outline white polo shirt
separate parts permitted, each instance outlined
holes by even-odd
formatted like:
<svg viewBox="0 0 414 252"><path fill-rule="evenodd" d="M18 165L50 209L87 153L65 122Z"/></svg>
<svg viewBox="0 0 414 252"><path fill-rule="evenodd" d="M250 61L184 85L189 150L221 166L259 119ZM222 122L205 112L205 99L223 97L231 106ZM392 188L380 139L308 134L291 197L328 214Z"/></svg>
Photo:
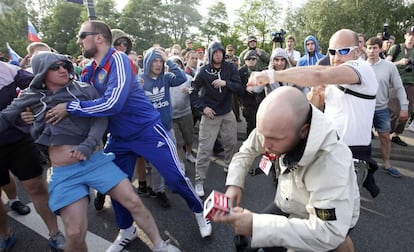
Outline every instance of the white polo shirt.
<svg viewBox="0 0 414 252"><path fill-rule="evenodd" d="M366 146L370 144L371 140L371 131L376 102L376 99L366 99L357 97L348 93L348 95L342 91L335 85L328 85L325 91L325 115L333 124L337 130L340 137L348 146ZM374 71L367 61L359 60L355 60L349 61L343 64L354 69L360 79L361 84L342 84L343 87L365 95L376 95L378 88L378 83Z"/></svg>

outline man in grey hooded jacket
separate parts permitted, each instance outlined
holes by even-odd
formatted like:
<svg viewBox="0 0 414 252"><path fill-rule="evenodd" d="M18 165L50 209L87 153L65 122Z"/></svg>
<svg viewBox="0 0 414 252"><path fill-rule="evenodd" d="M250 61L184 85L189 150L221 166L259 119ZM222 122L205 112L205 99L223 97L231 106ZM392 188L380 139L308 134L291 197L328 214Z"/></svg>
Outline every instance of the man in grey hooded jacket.
<svg viewBox="0 0 414 252"><path fill-rule="evenodd" d="M58 123L54 124L46 123L44 117L47 112L53 119L55 113L50 108L59 103L74 100L87 100L99 98L99 94L93 86L72 80L73 72L73 66L65 56L49 52L37 54L32 60L32 64L35 76L29 87L5 109L0 113L0 132L16 119L28 106L34 114L34 122L32 131L37 143L47 146L50 160L53 170L49 185L49 206L53 212L61 215L67 236L65 251L87 251L86 239L87 227L87 212L89 200L89 186L106 193L119 202L130 211L136 222L150 238L154 245L154 251L179 251L176 247L162 240L155 222L151 214L133 190L127 177L112 161L115 156L111 153L103 153L101 140L107 126L107 120L104 116L99 118L67 116Z"/></svg>

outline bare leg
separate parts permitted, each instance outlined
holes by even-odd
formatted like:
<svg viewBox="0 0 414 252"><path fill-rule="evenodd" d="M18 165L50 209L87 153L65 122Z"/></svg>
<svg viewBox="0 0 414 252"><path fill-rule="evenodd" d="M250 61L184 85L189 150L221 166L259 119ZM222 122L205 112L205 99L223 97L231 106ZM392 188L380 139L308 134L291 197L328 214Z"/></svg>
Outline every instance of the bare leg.
<svg viewBox="0 0 414 252"><path fill-rule="evenodd" d="M390 134L387 132L383 133L378 133L380 141L380 145L382 158L383 162L385 168L389 168L391 167L390 162L391 143L390 138Z"/></svg>
<svg viewBox="0 0 414 252"><path fill-rule="evenodd" d="M17 191L16 182L13 175L9 174L10 182L9 184L2 186L2 188L6 194L9 200L17 199Z"/></svg>
<svg viewBox="0 0 414 252"><path fill-rule="evenodd" d="M88 202L87 196L61 209L60 214L65 227L66 242L65 243L65 252L87 252L86 236L88 224L87 220Z"/></svg>
<svg viewBox="0 0 414 252"><path fill-rule="evenodd" d="M335 251L338 252L354 252L354 246L351 238L349 237L351 236L347 236L344 241L339 246Z"/></svg>
<svg viewBox="0 0 414 252"><path fill-rule="evenodd" d="M116 186L106 193L125 207L125 208L129 210L135 221L138 225L147 235L154 245L163 243L163 241L160 236L158 228L152 215L135 192L134 191L131 184L128 180L129 179L125 179Z"/></svg>
<svg viewBox="0 0 414 252"><path fill-rule="evenodd" d="M45 223L51 235L55 234L59 231L57 222L57 218L51 211L48 206L48 201L49 197L45 181L41 175L35 178L30 179L22 182L23 187L25 191L29 194L32 199L35 208L37 212L41 217Z"/></svg>
<svg viewBox="0 0 414 252"><path fill-rule="evenodd" d="M6 236L9 234L9 230L7 218L8 218L6 213L6 209L5 209L3 204L0 199L0 234L2 236ZM0 198L1 198L2 191L0 188Z"/></svg>

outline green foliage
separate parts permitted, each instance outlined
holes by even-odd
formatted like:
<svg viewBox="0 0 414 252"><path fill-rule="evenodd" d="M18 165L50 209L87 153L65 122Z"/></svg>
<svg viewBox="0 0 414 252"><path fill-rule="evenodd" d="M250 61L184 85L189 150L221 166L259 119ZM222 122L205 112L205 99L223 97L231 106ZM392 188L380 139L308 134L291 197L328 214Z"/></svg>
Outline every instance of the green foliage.
<svg viewBox="0 0 414 252"><path fill-rule="evenodd" d="M227 33L229 29L228 22L229 24L228 15L226 9L226 5L222 1L218 1L214 4L208 8L208 13L206 18L200 28L201 33L204 38L207 44L214 40L220 41Z"/></svg>
<svg viewBox="0 0 414 252"><path fill-rule="evenodd" d="M389 30L391 34L397 37L397 41L402 41L404 32L404 27L408 27L408 23L413 23L413 4L407 5L405 0L377 0L374 2L366 0L309 0L300 8L285 22L287 30L296 37L297 45L299 49L303 52L303 39L308 35L314 35L325 52L328 47L329 39L334 32L340 29L345 28L351 29L358 33L363 33L366 39L375 36L379 32L383 32L383 25L386 21L389 25Z"/></svg>
<svg viewBox="0 0 414 252"><path fill-rule="evenodd" d="M83 21L81 14L84 10L85 11L83 6L78 4L74 4L63 0L59 0L55 6L51 10L50 15L42 19L42 23L41 30L44 35L41 40L46 43L60 53L65 54L71 54L76 55L80 53L79 46L73 47L76 42L76 36L78 32L80 25Z"/></svg>
<svg viewBox="0 0 414 252"><path fill-rule="evenodd" d="M235 12L235 24L230 23L224 0L216 0L210 7L206 16L202 18L198 9L201 0L129 0L122 12L115 9L115 0L95 0L96 17L106 22L113 28L119 28L130 34L134 44L134 49L140 53L156 43L164 47L168 47L175 43L183 45L186 38L193 38L194 46L205 45L213 40L221 41L223 45L234 44L238 55L246 46L246 37L252 34L257 36L260 47L270 52L272 46L270 33L284 28L288 34L294 35L296 39L296 49L303 52L303 39L308 35L313 35L317 37L323 50L327 49L330 36L339 29L348 28L364 34L366 38L373 36L382 31L384 22L389 23L389 32L396 37L398 42L402 42L405 28L414 24L414 1L398 0L378 0L374 2L366 0L307 0L301 7L294 7L297 1L291 0L284 1L274 0L244 0L242 7ZM64 0L0 0L0 52L6 52L6 42L9 42L13 49L23 57L26 53L25 49L28 44L27 37L27 19L29 18L36 28L43 41L62 53L76 55L81 54L80 49L76 42L76 36L82 22L88 19L86 5L71 3Z"/></svg>
<svg viewBox="0 0 414 252"><path fill-rule="evenodd" d="M121 13L118 12L115 7L115 1L113 0L96 0L95 10L97 18L105 22L112 28L112 27L116 27L120 20Z"/></svg>
<svg viewBox="0 0 414 252"><path fill-rule="evenodd" d="M278 1L274 0L257 0L249 1L245 0L241 8L237 10L238 16L235 24L246 38L250 35L255 35L258 39L258 47L265 48L270 42L270 35L272 31L277 31L281 29L276 26L282 22L280 12L281 14L281 5Z"/></svg>
<svg viewBox="0 0 414 252"><path fill-rule="evenodd" d="M10 46L22 57L26 56L27 36L27 10L25 6L25 2L22 0L2 0L0 3L0 52L4 53L5 57L7 57L7 51L6 42L9 42Z"/></svg>

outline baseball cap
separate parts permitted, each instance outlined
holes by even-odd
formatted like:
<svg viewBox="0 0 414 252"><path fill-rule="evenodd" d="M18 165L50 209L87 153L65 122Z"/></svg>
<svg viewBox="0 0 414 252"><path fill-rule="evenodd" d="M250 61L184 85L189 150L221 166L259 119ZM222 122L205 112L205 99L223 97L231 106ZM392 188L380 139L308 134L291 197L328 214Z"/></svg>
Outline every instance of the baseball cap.
<svg viewBox="0 0 414 252"><path fill-rule="evenodd" d="M248 42L255 41L257 42L257 38L253 35L250 35L248 38Z"/></svg>
<svg viewBox="0 0 414 252"><path fill-rule="evenodd" d="M185 39L185 43L192 43L192 40L191 39L187 39L186 41Z"/></svg>
<svg viewBox="0 0 414 252"><path fill-rule="evenodd" d="M201 48L197 48L196 51L198 53L203 52L203 49Z"/></svg>
<svg viewBox="0 0 414 252"><path fill-rule="evenodd" d="M414 26L410 26L409 28L408 26L406 33L409 34L414 34Z"/></svg>

